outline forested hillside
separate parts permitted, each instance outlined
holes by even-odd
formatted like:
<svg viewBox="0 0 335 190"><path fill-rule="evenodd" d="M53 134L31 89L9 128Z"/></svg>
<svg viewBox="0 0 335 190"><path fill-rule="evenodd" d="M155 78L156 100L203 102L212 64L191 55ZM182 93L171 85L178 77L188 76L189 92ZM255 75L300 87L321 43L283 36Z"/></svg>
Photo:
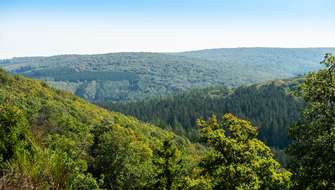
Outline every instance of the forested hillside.
<svg viewBox="0 0 335 190"><path fill-rule="evenodd" d="M321 68L318 62L326 52L335 52L335 49L319 48L286 49L284 48L234 48L232 49L216 49L177 53L117 53L94 55L65 55L46 57L26 57L0 60L0 66L5 69L13 73L19 73L31 77L44 80L48 84L60 89L64 89L91 101L103 101L107 100L116 102L134 100L140 100L148 97L152 97L170 94L172 93L195 88L204 88L219 85L224 85L228 87L237 87L250 84L258 83L270 80L287 78L305 74L310 71L315 71Z"/></svg>
<svg viewBox="0 0 335 190"><path fill-rule="evenodd" d="M182 189L272 189L276 190L301 189L334 189L334 155L335 135L334 131L335 111L335 57L327 53L321 63L327 68L305 76L303 84L300 78L284 81L280 80L264 84L238 88L232 91L225 88L213 88L191 92L193 100L205 99L209 104L220 103L211 100L220 98L236 105L237 111L252 110L256 111L246 112L244 116L262 115L262 107L272 108L267 116L273 121L271 114L282 114L286 117L294 117L296 122L289 129L289 134L294 140L288 149L290 160L287 171L276 161L270 148L257 138L259 131L251 122L239 118L230 113L224 113L218 117L213 115L208 118L196 120L200 144L191 143L188 139L146 123L141 122L134 118L100 108L66 92L48 87L44 82L29 79L19 75L13 76L0 69L0 189L150 189L172 190ZM293 115L299 112L292 112L287 115L282 112L271 111L280 108L287 111L293 110L302 106L304 110L297 118ZM298 89L300 100L289 94ZM245 95L252 97L247 101L237 101ZM204 108L207 104L201 103ZM181 96L177 95L170 98Z"/></svg>
<svg viewBox="0 0 335 190"><path fill-rule="evenodd" d="M102 109L66 92L50 88L43 82L37 81L20 76L12 76L0 69L0 189L138 189L215 189L219 187L227 189L288 189L292 184L290 179L291 173L280 166L278 162L273 159L271 151L268 147L256 138L258 131L248 122L227 113L219 123L214 116L209 120L198 120L198 124L202 137L203 145L197 145L190 143L187 139L124 115Z"/></svg>
<svg viewBox="0 0 335 190"><path fill-rule="evenodd" d="M285 80L278 80L257 85L243 86L232 90L224 87L212 87L205 89L192 90L188 92L179 93L168 97L154 98L149 100L127 103L114 103L102 102L101 105L111 110L117 111L134 116L144 121L150 122L161 127L174 130L176 133L184 135L194 140L198 139L198 133L195 127L197 118L207 118L214 114L220 116L226 113L232 113L242 118L250 120L256 126L260 129L260 133L259 138L271 147L280 148L286 148L290 141L288 137L288 128L299 116L300 111L303 107L303 102L293 95L293 93L303 81L299 78Z"/></svg>
<svg viewBox="0 0 335 190"><path fill-rule="evenodd" d="M197 147L184 138L173 135L157 127L139 121L134 118L125 116L119 113L111 112L88 103L72 94L49 88L44 82L36 81L20 76L11 76L0 69L0 168L2 172L8 170L5 177L1 179L0 188L8 181L8 188L29 188L32 186L38 189L48 189L52 187L59 189L94 189L99 185L103 187L122 189L130 189L147 185L154 173L152 162L155 149L169 137L177 146L181 152L181 157L190 164L185 166L187 172L201 155L202 148Z"/></svg>

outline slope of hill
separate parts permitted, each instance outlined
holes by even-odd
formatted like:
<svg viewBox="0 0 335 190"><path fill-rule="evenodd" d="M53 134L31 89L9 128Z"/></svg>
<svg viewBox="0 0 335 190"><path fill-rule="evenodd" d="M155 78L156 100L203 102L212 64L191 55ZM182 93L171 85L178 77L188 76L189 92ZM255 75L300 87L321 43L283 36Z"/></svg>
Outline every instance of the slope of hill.
<svg viewBox="0 0 335 190"><path fill-rule="evenodd" d="M5 60L0 60L0 66L8 71L43 80L54 87L72 92L90 101L120 101L139 100L151 97L169 94L183 90L195 88L203 88L215 85L224 85L228 87L237 87L241 85L253 84L270 80L293 77L304 73L317 70L321 67L318 63L326 52L331 52L335 53L335 49L327 48L311 48L295 49L273 48L234 48L232 49L217 49L188 52L174 53L116 53L96 55L64 55L48 57L28 57L16 58Z"/></svg>
<svg viewBox="0 0 335 190"><path fill-rule="evenodd" d="M335 48L224 48L222 49L212 49L195 51L178 53L180 55L191 58L195 58L209 61L208 64L211 64L211 67L216 67L219 69L226 63L230 63L230 65L238 65L238 67L243 74L249 74L243 71L250 71L254 70L257 74L266 75L274 74L277 76L292 77L295 75L300 75L308 72L317 70L321 68L321 64L318 64L326 52L334 52Z"/></svg>
<svg viewBox="0 0 335 190"><path fill-rule="evenodd" d="M191 139L197 139L197 131L195 129L196 118L208 118L212 113L221 116L225 113L232 113L242 118L248 119L256 126L260 128L260 133L259 138L270 146L281 149L287 147L290 141L288 137L288 128L298 117L303 105L302 101L295 97L292 93L303 80L298 78L287 80L278 80L257 85L245 86L232 90L222 87L211 87L206 89L194 90L187 92L179 93L171 96L136 102L126 103L114 103L102 102L101 105L109 109L134 116L141 120L153 123L164 128L172 128L177 133L187 136Z"/></svg>
<svg viewBox="0 0 335 190"><path fill-rule="evenodd" d="M74 185L87 189L92 189L97 185L91 174L98 180L103 175L103 184L116 189L129 189L142 187L146 181L150 182L153 172L152 167L153 151L170 134L160 128L139 121L132 117L127 117L119 113L111 112L86 102L80 98L66 92L50 88L43 82L30 79L20 76L13 76L0 69L0 167L1 187L12 187L32 189L48 189L52 186L61 189L70 189ZM173 140L180 148L190 164L201 155L196 147L185 138L174 135ZM3 177L3 168L9 168L9 174ZM15 157L17 162L11 160ZM13 185L13 181L18 183Z"/></svg>

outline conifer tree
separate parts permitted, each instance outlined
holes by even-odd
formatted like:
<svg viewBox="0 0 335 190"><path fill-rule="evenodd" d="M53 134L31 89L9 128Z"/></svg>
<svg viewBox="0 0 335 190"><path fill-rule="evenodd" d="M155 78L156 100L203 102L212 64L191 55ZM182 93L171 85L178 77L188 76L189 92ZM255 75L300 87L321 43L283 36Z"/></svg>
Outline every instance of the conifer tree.
<svg viewBox="0 0 335 190"><path fill-rule="evenodd" d="M155 158L153 160L153 164L155 168L154 185L153 183L152 189L167 190L177 189L180 184L183 171L183 163L182 165L183 160L181 158L181 154L172 138L173 137L169 137L163 141L161 146L155 150L154 154Z"/></svg>

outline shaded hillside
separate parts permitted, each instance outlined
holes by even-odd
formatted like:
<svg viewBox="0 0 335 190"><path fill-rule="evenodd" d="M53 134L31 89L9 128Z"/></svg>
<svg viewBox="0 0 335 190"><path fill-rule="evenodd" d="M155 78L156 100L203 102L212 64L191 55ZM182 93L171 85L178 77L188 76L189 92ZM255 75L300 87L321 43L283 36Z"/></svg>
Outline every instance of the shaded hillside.
<svg viewBox="0 0 335 190"><path fill-rule="evenodd" d="M71 189L75 187L81 189L95 189L99 186L115 189L132 189L142 187L149 183L153 174L152 166L153 152L171 134L159 128L139 121L132 117L127 117L122 114L108 111L86 102L80 98L66 92L50 88L43 82L37 81L20 76L12 76L1 70L0 71L0 169L1 187L12 187L32 189L48 189L52 187L58 189ZM189 169L202 153L185 138L173 135L172 138L182 152L183 159L188 160L189 165L184 165ZM103 184L98 184L99 179L103 180Z"/></svg>
<svg viewBox="0 0 335 190"><path fill-rule="evenodd" d="M44 80L49 84L59 89L64 89L91 101L109 101L120 102L132 100L141 100L146 98L170 94L181 91L196 88L203 88L211 86L222 85L229 87L235 87L272 80L292 77L321 69L318 63L326 52L335 52L335 49L319 48L286 49L284 48L234 48L232 49L216 49L176 53L117 53L94 55L65 55L46 57L28 57L16 58L5 60L0 60L0 66L9 71L15 73L19 73L30 77Z"/></svg>
<svg viewBox="0 0 335 190"><path fill-rule="evenodd" d="M126 104L122 103L111 103L103 102L100 104L109 109L127 114L132 115L142 120L153 123L164 128L173 128L177 133L185 135L192 139L197 139L197 132L195 129L195 123L197 118L207 118L212 114L220 116L226 113L232 113L242 118L248 119L256 126L260 128L260 133L259 138L270 146L278 148L285 148L290 141L288 138L288 128L298 117L303 104L299 99L293 96L291 91L297 88L297 85L301 83L301 79L284 80L280 80L258 85L254 85L242 87L232 90L222 87L215 87L197 90L181 93L171 96L136 102Z"/></svg>

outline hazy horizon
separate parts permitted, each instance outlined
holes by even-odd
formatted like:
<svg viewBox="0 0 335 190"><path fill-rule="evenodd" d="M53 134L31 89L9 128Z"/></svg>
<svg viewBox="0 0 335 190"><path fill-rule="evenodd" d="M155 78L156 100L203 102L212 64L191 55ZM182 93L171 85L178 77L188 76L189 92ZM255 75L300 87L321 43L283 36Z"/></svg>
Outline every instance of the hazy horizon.
<svg viewBox="0 0 335 190"><path fill-rule="evenodd" d="M238 0L234 1L220 0L210 0L205 2L198 0L171 0L167 1L151 0L140 2L134 0L114 1L99 0L101 1L71 0L48 1L36 0L27 1L21 0L5 0L0 2L0 52L0 59L15 57L30 56L46 56L66 54L96 54L120 52L176 52L218 48L260 47L304 48L317 47L335 47L335 40L332 36L335 32L335 14L333 10L335 2L331 0L322 0L318 1L308 0L284 0L280 1L272 0Z"/></svg>
<svg viewBox="0 0 335 190"><path fill-rule="evenodd" d="M17 58L26 57L50 57L54 56L71 55L97 55L104 54L131 53L168 53L166 54L173 53L180 53L198 51L208 50L223 49L235 49L252 48L256 48L283 49L335 49L335 47L256 47L250 46L252 47L218 47L210 48L198 49L194 49L182 51L136 51L118 51L110 52L108 51L104 52L100 52L94 53L96 52L80 53L70 53L58 54L38 55L32 55L24 56L26 55L21 56L5 57L0 57L0 60L7 59Z"/></svg>

